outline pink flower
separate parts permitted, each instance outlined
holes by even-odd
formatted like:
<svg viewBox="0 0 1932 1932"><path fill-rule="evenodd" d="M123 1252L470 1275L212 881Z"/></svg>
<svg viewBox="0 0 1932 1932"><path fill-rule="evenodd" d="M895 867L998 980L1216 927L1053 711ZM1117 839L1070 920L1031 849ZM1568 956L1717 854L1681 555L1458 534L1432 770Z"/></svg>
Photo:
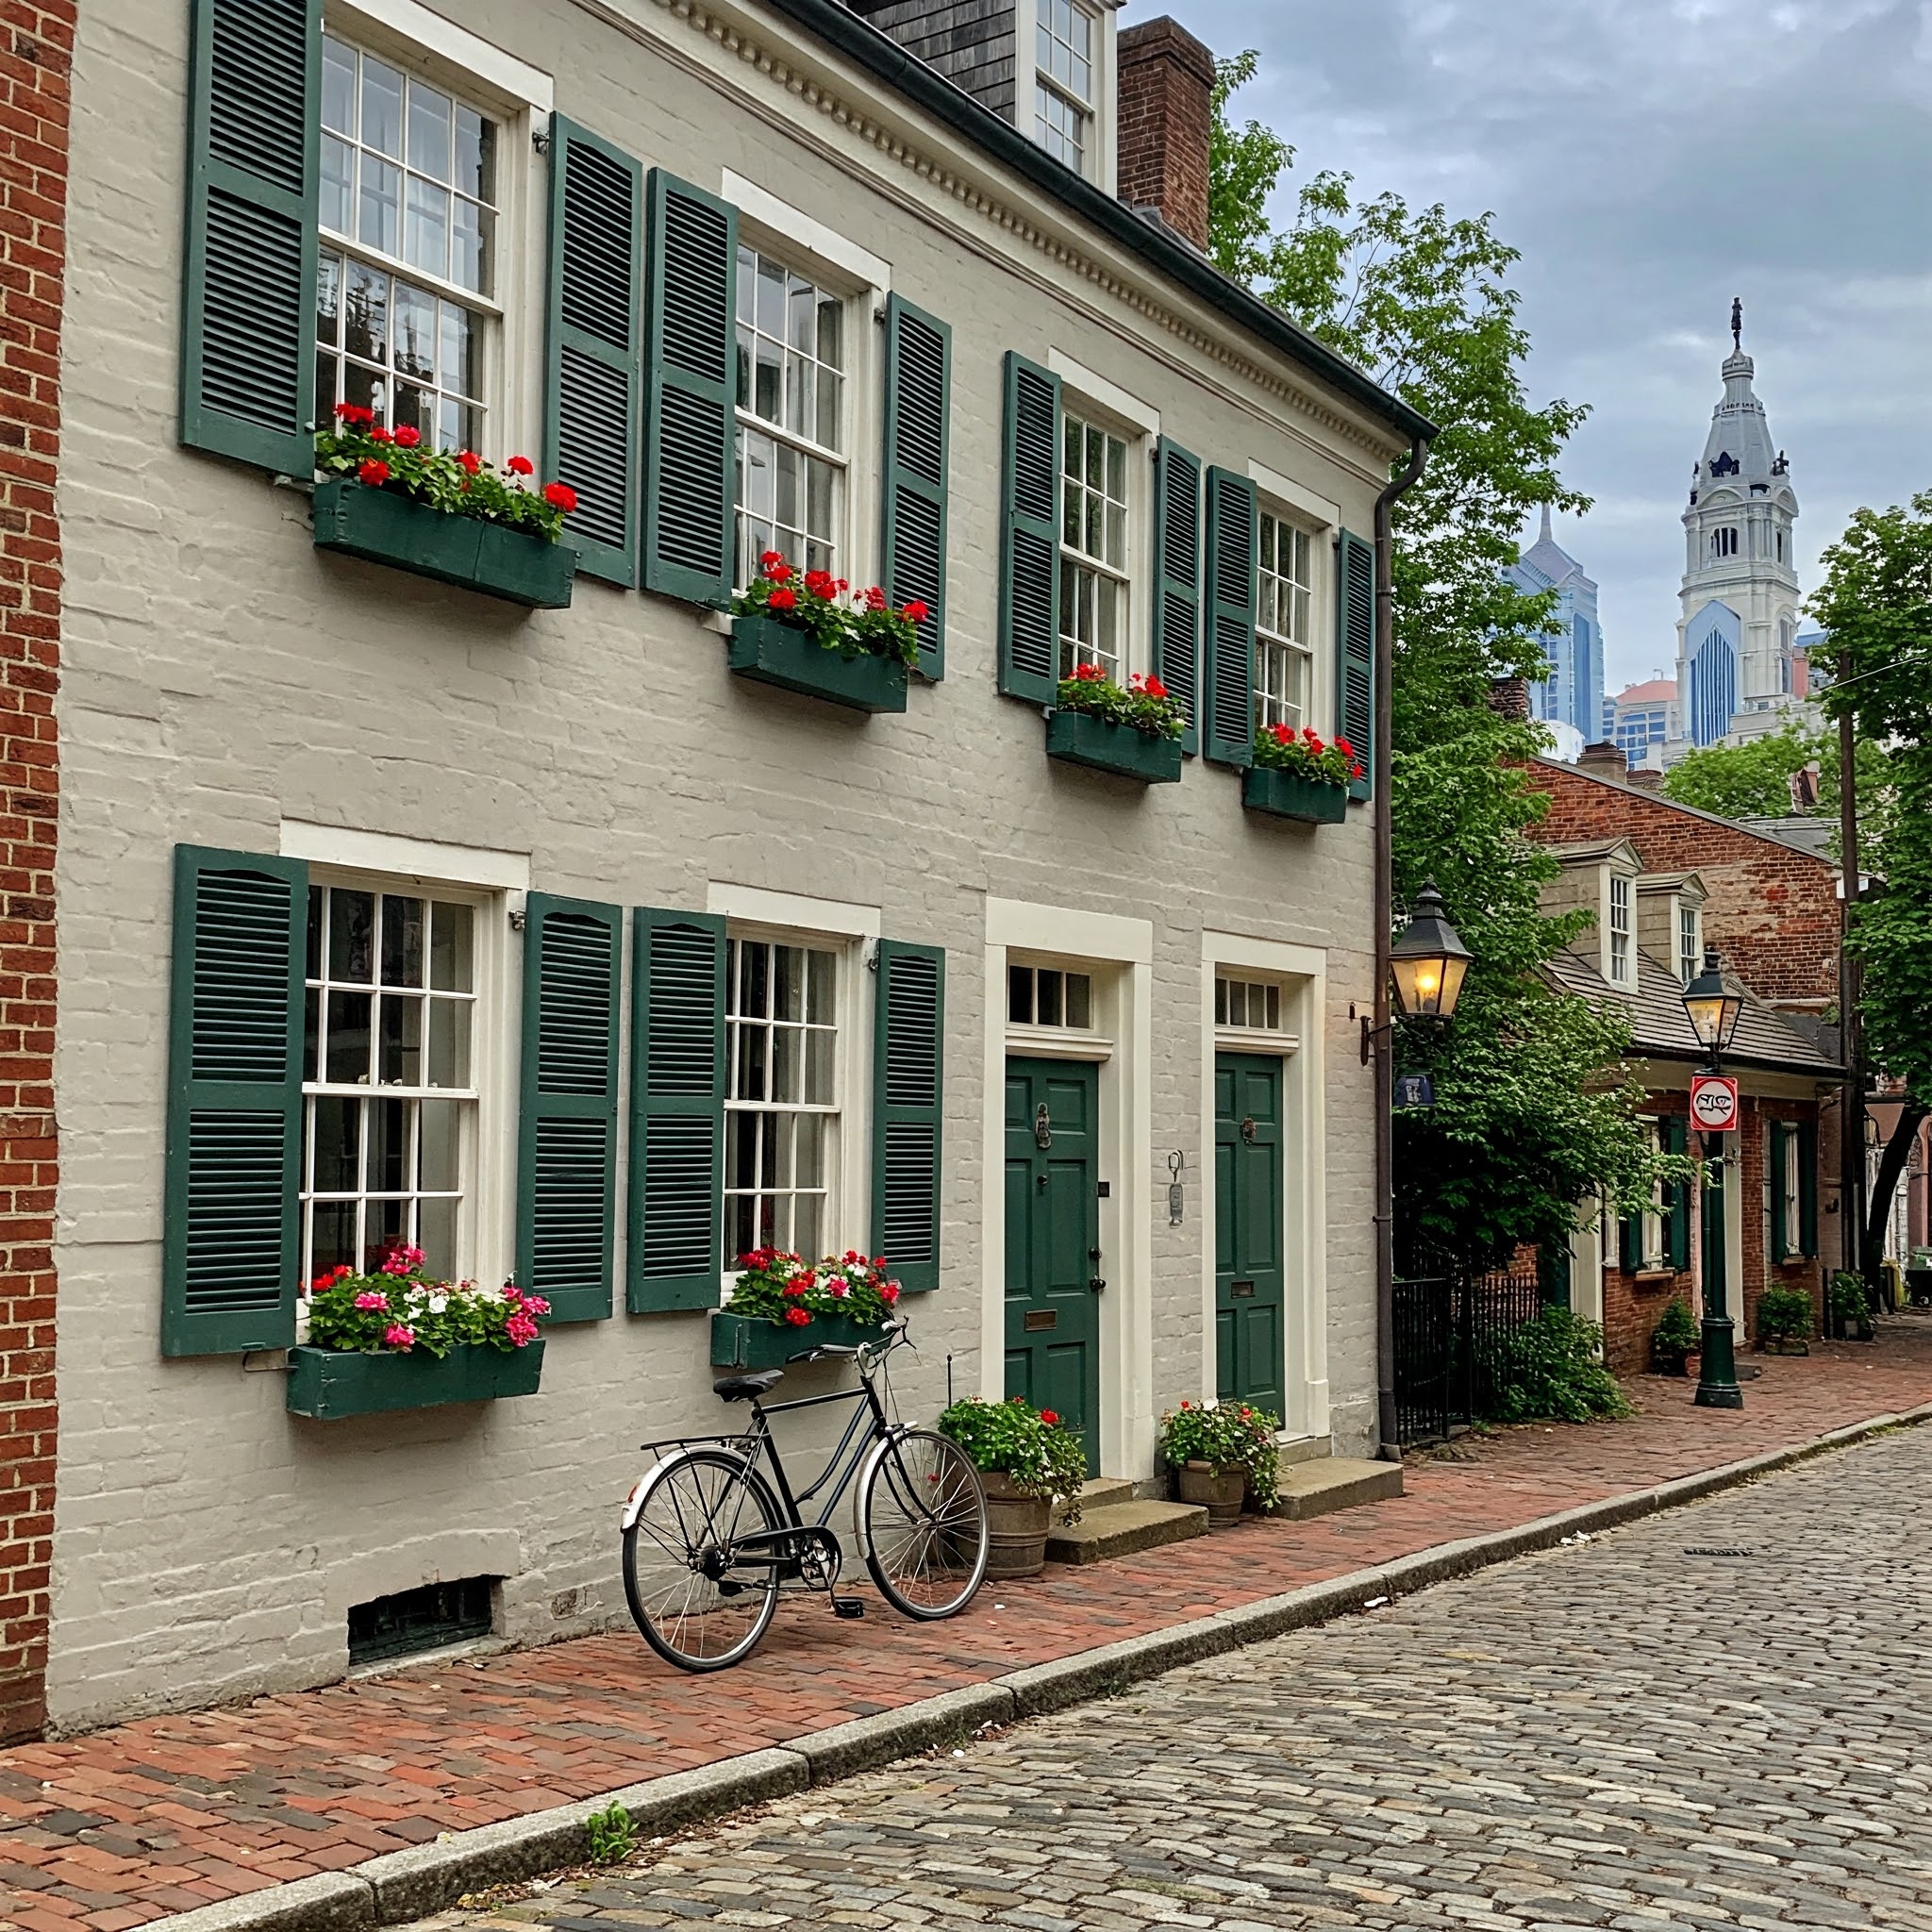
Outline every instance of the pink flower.
<svg viewBox="0 0 1932 1932"><path fill-rule="evenodd" d="M841 1277L829 1283L829 1291L834 1298L848 1298L850 1291L850 1285Z"/></svg>
<svg viewBox="0 0 1932 1932"><path fill-rule="evenodd" d="M525 1296L523 1300L523 1308L529 1315L539 1317L548 1314L551 1310L551 1305L546 1298L536 1296Z"/></svg>
<svg viewBox="0 0 1932 1932"><path fill-rule="evenodd" d="M517 1313L509 1316L506 1324L506 1334L517 1348L524 1348L539 1334L536 1322L525 1314Z"/></svg>
<svg viewBox="0 0 1932 1932"><path fill-rule="evenodd" d="M900 1298L901 1291L899 1285L894 1282L887 1282L880 1287L879 1291L881 1298L888 1307L894 1306Z"/></svg>
<svg viewBox="0 0 1932 1932"><path fill-rule="evenodd" d="M392 1324L387 1329L383 1338L386 1345L401 1350L407 1350L413 1347L416 1339L412 1329L399 1323Z"/></svg>
<svg viewBox="0 0 1932 1932"><path fill-rule="evenodd" d="M387 1311L390 1306L388 1296L381 1291L364 1291L356 1295L355 1306L359 1311Z"/></svg>

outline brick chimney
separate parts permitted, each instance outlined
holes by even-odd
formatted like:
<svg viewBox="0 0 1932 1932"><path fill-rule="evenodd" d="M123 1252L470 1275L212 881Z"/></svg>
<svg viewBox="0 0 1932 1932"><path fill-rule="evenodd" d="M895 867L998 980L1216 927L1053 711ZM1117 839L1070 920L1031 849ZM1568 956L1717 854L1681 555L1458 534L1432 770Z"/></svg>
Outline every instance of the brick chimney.
<svg viewBox="0 0 1932 1932"><path fill-rule="evenodd" d="M1576 762L1578 770L1596 778L1626 782L1628 777L1628 762L1624 751L1613 742L1600 741L1587 745Z"/></svg>
<svg viewBox="0 0 1932 1932"><path fill-rule="evenodd" d="M1206 252L1208 242L1209 156L1214 60L1211 50L1165 15L1122 30L1118 37L1118 195L1129 207L1156 211L1166 225L1197 249Z"/></svg>
<svg viewBox="0 0 1932 1932"><path fill-rule="evenodd" d="M1528 681L1521 675L1491 680L1489 697L1490 708L1498 716L1514 723L1527 722L1531 713Z"/></svg>

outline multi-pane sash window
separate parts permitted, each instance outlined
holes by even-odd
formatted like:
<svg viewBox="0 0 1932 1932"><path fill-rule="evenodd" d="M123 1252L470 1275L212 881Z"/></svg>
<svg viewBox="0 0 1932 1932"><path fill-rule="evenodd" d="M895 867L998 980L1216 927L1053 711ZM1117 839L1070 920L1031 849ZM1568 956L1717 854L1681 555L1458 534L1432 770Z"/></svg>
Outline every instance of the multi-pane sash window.
<svg viewBox="0 0 1932 1932"><path fill-rule="evenodd" d="M1053 968L1014 965L1008 968L1008 1021L1013 1024L1090 1029L1092 1024L1091 982L1090 974Z"/></svg>
<svg viewBox="0 0 1932 1932"><path fill-rule="evenodd" d="M1215 1024L1219 1026L1248 1030L1277 1032L1282 1029L1281 989L1278 984L1218 975L1215 984Z"/></svg>
<svg viewBox="0 0 1932 1932"><path fill-rule="evenodd" d="M1651 1200L1641 1215L1641 1265L1645 1271L1661 1270L1667 1263L1667 1185L1660 1180L1654 1183ZM1654 1152L1664 1153L1667 1148L1661 1123L1654 1121L1647 1123L1647 1137Z"/></svg>
<svg viewBox="0 0 1932 1932"><path fill-rule="evenodd" d="M1680 977L1687 988L1696 976L1700 969L1701 950L1699 943L1699 916L1695 908L1680 906L1678 909L1678 950Z"/></svg>
<svg viewBox="0 0 1932 1932"><path fill-rule="evenodd" d="M476 1092L472 1045L475 1031L475 908L469 903L358 887L311 885L308 941L301 1204L304 1280L341 1263L370 1269L398 1241L422 1247L430 1274L451 1279L459 1272L459 1224L475 1157Z"/></svg>
<svg viewBox="0 0 1932 1932"><path fill-rule="evenodd" d="M1802 1199L1801 1157L1803 1151L1800 1134L1795 1127L1788 1127L1782 1135L1782 1162L1774 1182L1782 1191L1783 1254L1775 1258L1781 1259L1801 1253L1803 1245L1804 1211Z"/></svg>
<svg viewBox="0 0 1932 1932"><path fill-rule="evenodd" d="M317 410L324 418L338 400L367 407L390 428L410 425L441 446L481 448L485 435L485 388L497 259L497 127L489 118L454 96L333 37L324 37L322 68L320 230L317 313Z"/></svg>
<svg viewBox="0 0 1932 1932"><path fill-rule="evenodd" d="M736 937L727 941L726 1023L729 1058L726 1108L725 1247L721 1265L730 1271L741 1255L762 1246L774 1246L816 1259L831 1239L831 1185L837 1149L838 957L830 950Z"/></svg>
<svg viewBox="0 0 1932 1932"><path fill-rule="evenodd" d="M1083 172L1093 97L1093 19L1075 0L1038 0L1036 33L1035 139L1046 151L1077 172Z"/></svg>
<svg viewBox="0 0 1932 1932"><path fill-rule="evenodd" d="M1307 721L1312 680L1312 542L1307 533L1265 511L1259 517L1258 600L1255 662L1255 722L1257 730L1282 724L1299 731Z"/></svg>
<svg viewBox="0 0 1932 1932"><path fill-rule="evenodd" d="M741 247L737 277L738 533L737 583L741 587L753 580L762 553L776 550L800 570L838 571L845 483L843 405L845 360L843 300L754 248Z"/></svg>
<svg viewBox="0 0 1932 1932"><path fill-rule="evenodd" d="M1609 881L1609 977L1614 984L1628 985L1632 980L1632 891L1630 878L1612 873Z"/></svg>
<svg viewBox="0 0 1932 1932"><path fill-rule="evenodd" d="M1124 682L1128 600L1126 444L1122 438L1069 415L1064 420L1062 458L1061 573L1059 677L1070 677L1083 665L1096 665L1117 682Z"/></svg>

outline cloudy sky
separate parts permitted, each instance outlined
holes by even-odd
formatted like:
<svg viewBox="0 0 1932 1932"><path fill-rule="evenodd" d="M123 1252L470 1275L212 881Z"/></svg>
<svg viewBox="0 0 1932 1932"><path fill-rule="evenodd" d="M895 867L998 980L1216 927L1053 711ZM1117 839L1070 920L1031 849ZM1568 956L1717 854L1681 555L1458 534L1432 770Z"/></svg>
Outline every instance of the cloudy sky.
<svg viewBox="0 0 1932 1932"><path fill-rule="evenodd" d="M1717 400L1731 296L1742 295L1757 387L1800 495L1800 584L1816 588L1819 555L1859 504L1890 505L1932 485L1932 0L1136 0L1128 19L1170 11L1221 54L1257 47L1261 70L1235 108L1274 126L1298 149L1279 213L1290 219L1296 178L1324 166L1351 171L1365 192L1389 189L1459 214L1494 209L1503 236L1519 248L1533 393L1589 402L1593 417L1572 444L1565 473L1595 504L1557 534L1601 586L1610 690L1674 664L1685 494Z"/></svg>

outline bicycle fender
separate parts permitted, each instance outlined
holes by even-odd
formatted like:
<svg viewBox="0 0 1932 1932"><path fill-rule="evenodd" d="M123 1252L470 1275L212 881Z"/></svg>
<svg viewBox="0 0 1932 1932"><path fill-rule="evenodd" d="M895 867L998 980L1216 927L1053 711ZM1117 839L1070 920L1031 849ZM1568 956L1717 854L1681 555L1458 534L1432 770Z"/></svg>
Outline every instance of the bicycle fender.
<svg viewBox="0 0 1932 1932"><path fill-rule="evenodd" d="M630 1491L622 1513L620 1528L626 1532L633 1527L651 1491L672 1465L683 1459L687 1452L680 1449L660 1457L641 1476Z"/></svg>

